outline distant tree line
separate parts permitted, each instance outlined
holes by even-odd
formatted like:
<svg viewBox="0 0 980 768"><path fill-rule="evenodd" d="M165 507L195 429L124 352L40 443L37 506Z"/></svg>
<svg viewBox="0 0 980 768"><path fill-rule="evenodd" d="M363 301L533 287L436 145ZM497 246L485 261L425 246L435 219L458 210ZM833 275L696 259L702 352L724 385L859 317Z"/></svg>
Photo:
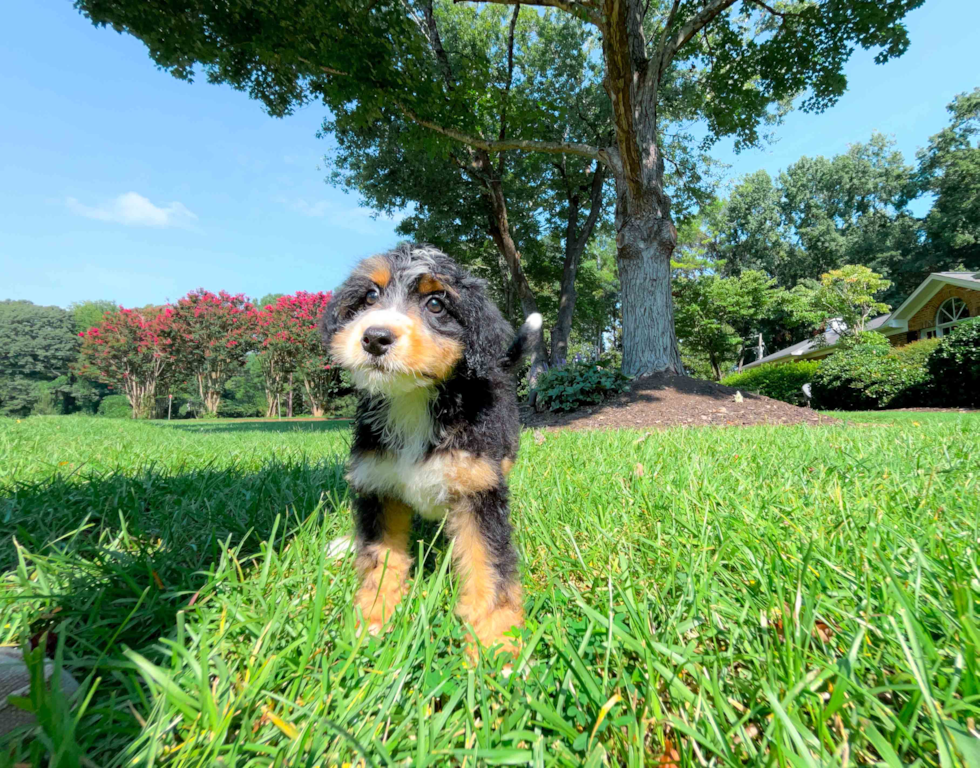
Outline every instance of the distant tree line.
<svg viewBox="0 0 980 768"><path fill-rule="evenodd" d="M901 303L930 272L980 269L980 88L955 98L948 108L951 123L918 152L916 165L908 164L886 136L875 133L868 143L852 145L847 152L829 159L802 157L774 179L764 170L742 177L728 196L705 206L682 227L674 265L674 293L678 334L688 367L711 379L755 358L759 334L768 353L818 333L829 318L841 318L847 327L859 331L867 320ZM932 202L923 216L912 213L915 201ZM857 289L842 299L842 288Z"/></svg>
<svg viewBox="0 0 980 768"><path fill-rule="evenodd" d="M351 392L340 370L332 365L322 349L317 328L319 318L331 294L301 292L291 295L269 295L256 305L245 296L199 289L170 305L123 308L110 301L85 301L65 309L35 305L25 301L0 301L0 415L13 416L109 412L124 407L135 419L156 416L262 416L310 414L322 417Z"/></svg>

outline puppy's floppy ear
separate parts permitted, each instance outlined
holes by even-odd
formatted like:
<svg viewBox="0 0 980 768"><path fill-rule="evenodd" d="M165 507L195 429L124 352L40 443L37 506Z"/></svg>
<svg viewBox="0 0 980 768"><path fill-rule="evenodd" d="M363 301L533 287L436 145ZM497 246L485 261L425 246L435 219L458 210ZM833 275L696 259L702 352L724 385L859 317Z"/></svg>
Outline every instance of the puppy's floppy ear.
<svg viewBox="0 0 980 768"><path fill-rule="evenodd" d="M459 282L459 292L461 296L460 308L464 311L466 327L464 359L468 369L478 377L487 378L493 370L500 368L500 361L506 345L513 335L512 330L488 295L484 281L467 275Z"/></svg>

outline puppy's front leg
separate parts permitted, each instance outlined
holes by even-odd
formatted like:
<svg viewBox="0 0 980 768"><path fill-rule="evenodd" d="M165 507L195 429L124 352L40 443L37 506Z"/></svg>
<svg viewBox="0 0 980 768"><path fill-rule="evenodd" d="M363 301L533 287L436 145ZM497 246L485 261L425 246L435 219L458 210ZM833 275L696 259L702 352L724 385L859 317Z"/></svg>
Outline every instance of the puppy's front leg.
<svg viewBox="0 0 980 768"><path fill-rule="evenodd" d="M359 609L369 632L377 635L392 615L406 590L406 582L412 561L408 553L408 541L412 515L411 509L398 500L358 494L354 502L358 552L355 564L361 581L355 600L355 607Z"/></svg>
<svg viewBox="0 0 980 768"><path fill-rule="evenodd" d="M505 488L498 487L462 498L451 511L447 526L453 538L453 559L462 584L456 613L472 627L478 641L486 648L501 644L506 652L517 654L518 642L504 634L523 625L522 597L517 571L517 556L511 542L511 529ZM470 653L476 656L476 648L471 646Z"/></svg>

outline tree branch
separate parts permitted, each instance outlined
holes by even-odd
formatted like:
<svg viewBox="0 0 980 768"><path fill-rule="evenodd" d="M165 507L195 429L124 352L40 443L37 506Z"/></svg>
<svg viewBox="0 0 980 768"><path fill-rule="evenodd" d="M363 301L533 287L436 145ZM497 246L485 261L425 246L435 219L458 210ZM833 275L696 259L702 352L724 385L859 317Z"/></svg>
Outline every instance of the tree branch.
<svg viewBox="0 0 980 768"><path fill-rule="evenodd" d="M426 35L432 48L441 70L443 78L448 90L452 91L454 87L454 78L448 57L443 47L434 15L432 0L424 0L422 5L426 26Z"/></svg>
<svg viewBox="0 0 980 768"><path fill-rule="evenodd" d="M507 120L507 114L509 103L509 97L512 85L514 65L514 43L516 26L521 5L518 3L514 8L509 29L507 58L508 66L506 84L502 101L499 133L497 139L502 141L506 138ZM502 152L498 161L498 176L503 177L505 165L505 156Z"/></svg>
<svg viewBox="0 0 980 768"><path fill-rule="evenodd" d="M393 97L388 96L392 103L410 120L418 125L455 140L467 146L489 152L500 152L512 150L534 151L552 154L570 154L597 160L607 164L611 161L607 152L591 145L581 143L507 139L495 141L476 136L472 136L456 129L442 126L424 119ZM321 65L320 68L325 74L349 77L350 73Z"/></svg>
<svg viewBox="0 0 980 768"><path fill-rule="evenodd" d="M654 61L657 63L658 73L663 70L661 63L666 47L669 32L673 24L678 9L680 4L680 0L674 0L663 30Z"/></svg>
<svg viewBox="0 0 980 768"><path fill-rule="evenodd" d="M503 5L529 5L556 8L566 12L592 24L601 30L603 26L602 18L595 8L591 3L578 0L453 0L454 3L467 2L484 2Z"/></svg>
<svg viewBox="0 0 980 768"><path fill-rule="evenodd" d="M797 13L791 13L781 12L776 10L761 0L748 0L751 2L761 7L770 13L783 19L794 17L800 15Z"/></svg>
<svg viewBox="0 0 980 768"><path fill-rule="evenodd" d="M422 118L396 100L394 103L406 117L421 126L472 147L489 152L497 152L513 150L535 151L553 154L569 154L596 159L603 159L601 151L595 147L580 143L509 139L495 141L476 136L472 136L456 129L442 126Z"/></svg>
<svg viewBox="0 0 980 768"><path fill-rule="evenodd" d="M688 21L668 43L659 62L659 73L661 76L678 51L703 28L728 8L735 4L736 0L710 0L700 11Z"/></svg>
<svg viewBox="0 0 980 768"><path fill-rule="evenodd" d="M591 235L602 209L602 200L606 169L603 165L597 163L593 173L592 185L590 199L590 210L575 247L582 250Z"/></svg>

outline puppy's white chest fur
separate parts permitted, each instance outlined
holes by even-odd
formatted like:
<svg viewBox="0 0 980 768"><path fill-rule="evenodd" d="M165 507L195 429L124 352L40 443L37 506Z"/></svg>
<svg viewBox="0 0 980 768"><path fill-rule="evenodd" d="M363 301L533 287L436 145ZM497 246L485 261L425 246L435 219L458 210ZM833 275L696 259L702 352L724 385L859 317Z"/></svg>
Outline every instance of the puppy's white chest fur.
<svg viewBox="0 0 980 768"><path fill-rule="evenodd" d="M368 417L381 432L386 449L380 452L360 455L353 460L348 476L350 484L358 490L396 497L428 519L438 519L445 514L449 500L449 493L446 484L446 456L436 454L425 458L426 453L436 439L435 428L430 409L432 391L427 388L420 388L413 392L392 398Z"/></svg>

